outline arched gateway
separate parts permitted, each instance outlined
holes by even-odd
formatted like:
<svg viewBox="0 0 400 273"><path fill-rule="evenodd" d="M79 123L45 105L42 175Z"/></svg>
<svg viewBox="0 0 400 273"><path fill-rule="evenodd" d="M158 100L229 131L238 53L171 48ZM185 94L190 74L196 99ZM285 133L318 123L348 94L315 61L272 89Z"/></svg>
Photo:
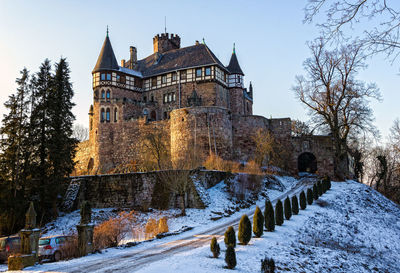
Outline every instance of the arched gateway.
<svg viewBox="0 0 400 273"><path fill-rule="evenodd" d="M317 170L317 160L313 153L307 152L303 152L305 153L300 154L298 158L298 171L300 172L304 172L315 173Z"/></svg>

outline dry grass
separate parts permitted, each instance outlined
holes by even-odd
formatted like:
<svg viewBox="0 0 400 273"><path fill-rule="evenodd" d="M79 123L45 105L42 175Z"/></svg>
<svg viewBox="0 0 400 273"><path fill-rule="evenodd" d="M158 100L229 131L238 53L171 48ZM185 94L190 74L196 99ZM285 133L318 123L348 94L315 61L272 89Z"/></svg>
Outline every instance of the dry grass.
<svg viewBox="0 0 400 273"><path fill-rule="evenodd" d="M60 248L60 250L62 254L62 259L68 260L71 259L79 257L78 244L78 236L75 234L71 234L73 235L69 235L68 239L66 241Z"/></svg>

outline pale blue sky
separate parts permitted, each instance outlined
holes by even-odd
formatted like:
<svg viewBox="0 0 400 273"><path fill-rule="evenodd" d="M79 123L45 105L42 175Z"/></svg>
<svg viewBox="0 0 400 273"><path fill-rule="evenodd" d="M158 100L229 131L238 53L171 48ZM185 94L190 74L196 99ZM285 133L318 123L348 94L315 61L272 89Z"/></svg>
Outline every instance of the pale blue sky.
<svg viewBox="0 0 400 273"><path fill-rule="evenodd" d="M25 66L30 70L35 72L46 57L55 62L62 56L67 58L72 72L71 76L74 85L76 106L73 110L79 123L88 126L87 112L92 101L91 74L105 36L106 25L110 25L110 37L118 63L123 58L128 59L130 45L137 46L139 59L144 58L152 53L152 40L153 36L164 31L164 16L167 16L167 32L180 34L182 46L188 46L203 38L222 63L228 64L234 41L240 64L245 74L246 85L252 80L254 88L254 113L268 117L290 117L294 119L307 120L304 107L296 100L291 88L296 75L303 73L302 63L310 54L305 42L313 39L319 34L315 26L301 23L304 16L303 10L306 0L267 1L144 1L38 1L0 0L0 115L4 114L3 104L11 93L15 91L15 78L19 76L19 71ZM373 103L377 125L383 135L387 135L393 121L396 117L400 117L399 60L392 65L381 56L368 60L369 68L359 75L361 80L377 82L384 99L382 103Z"/></svg>

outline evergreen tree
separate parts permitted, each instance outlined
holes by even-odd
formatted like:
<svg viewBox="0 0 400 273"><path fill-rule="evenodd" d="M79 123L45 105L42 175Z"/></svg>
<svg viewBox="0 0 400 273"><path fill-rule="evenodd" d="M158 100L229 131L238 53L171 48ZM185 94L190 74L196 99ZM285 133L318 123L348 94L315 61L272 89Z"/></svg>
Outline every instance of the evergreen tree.
<svg viewBox="0 0 400 273"><path fill-rule="evenodd" d="M303 190L300 194L300 207L302 210L306 209L307 203L306 198L306 196Z"/></svg>
<svg viewBox="0 0 400 273"><path fill-rule="evenodd" d="M22 77L16 80L18 86L16 94L12 94L4 105L8 112L4 116L0 130L0 233L10 234L23 226L24 220L24 213L27 206L27 200L24 193L27 184L28 174L27 172L29 161L28 162L30 146L29 139L29 119L30 99L29 72L25 68L20 72Z"/></svg>
<svg viewBox="0 0 400 273"><path fill-rule="evenodd" d="M307 201L308 205L312 205L313 201L313 192L311 188L308 188L307 191Z"/></svg>
<svg viewBox="0 0 400 273"><path fill-rule="evenodd" d="M263 235L264 221L264 217L259 207L257 205L253 218L253 232L256 237L260 237Z"/></svg>
<svg viewBox="0 0 400 273"><path fill-rule="evenodd" d="M318 195L321 196L322 196L323 192L322 185L321 181L318 181L317 184Z"/></svg>
<svg viewBox="0 0 400 273"><path fill-rule="evenodd" d="M299 211L299 209L298 200L296 195L293 195L292 198L292 211L293 215L298 215Z"/></svg>
<svg viewBox="0 0 400 273"><path fill-rule="evenodd" d="M286 220L290 220L290 219L292 215L292 210L290 200L288 196L284 201L284 212Z"/></svg>
<svg viewBox="0 0 400 273"><path fill-rule="evenodd" d="M261 260L261 272L264 273L274 273L275 271L275 263L273 259L271 257L270 259L266 257L265 258Z"/></svg>
<svg viewBox="0 0 400 273"><path fill-rule="evenodd" d="M236 237L235 232L232 226L229 226L224 235L224 240L225 244L228 248L228 246L236 247Z"/></svg>
<svg viewBox="0 0 400 273"><path fill-rule="evenodd" d="M211 241L210 248L214 258L218 258L220 254L220 247L217 241L216 237L213 237Z"/></svg>
<svg viewBox="0 0 400 273"><path fill-rule="evenodd" d="M275 227L275 220L274 209L272 203L269 201L271 200L266 200L265 207L264 216L265 226L266 230L270 232L274 231Z"/></svg>
<svg viewBox="0 0 400 273"><path fill-rule="evenodd" d="M284 221L283 214L283 206L281 200L278 200L275 209L275 221L276 225L280 226L282 225Z"/></svg>
<svg viewBox="0 0 400 273"><path fill-rule="evenodd" d="M236 261L236 257L235 250L230 244L227 248L225 256L225 261L227 265L226 267L229 269L234 269L236 266L237 262Z"/></svg>
<svg viewBox="0 0 400 273"><path fill-rule="evenodd" d="M243 245L247 245L251 238L252 230L251 223L247 215L243 215L241 218L240 223L239 221L238 238L239 242Z"/></svg>
<svg viewBox="0 0 400 273"><path fill-rule="evenodd" d="M313 195L314 200L317 200L319 198L317 186L315 183L313 186L313 191L312 189Z"/></svg>

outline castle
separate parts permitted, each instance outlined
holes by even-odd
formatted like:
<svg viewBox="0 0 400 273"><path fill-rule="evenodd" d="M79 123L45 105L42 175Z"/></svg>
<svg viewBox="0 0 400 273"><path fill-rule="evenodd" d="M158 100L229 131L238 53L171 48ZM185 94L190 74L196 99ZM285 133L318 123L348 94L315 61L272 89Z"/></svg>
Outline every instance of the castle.
<svg viewBox="0 0 400 273"><path fill-rule="evenodd" d="M139 61L137 57L137 49L131 45L128 60L122 59L119 65L114 54L108 33L105 39L96 64L92 72L93 84L93 103L89 111L89 140L79 145L76 158L77 164L77 174L89 174L106 173L117 166L134 161L140 152L136 147L143 134L156 128L160 128L166 131L172 160L185 160L189 152L195 150L197 155L203 159L212 152L225 159L241 161L248 161L254 157L254 142L251 137L260 129L267 130L292 153L288 165L293 172L306 171L333 174L333 145L330 137L320 136L291 137L291 118L269 119L262 116L253 115L253 88L251 82L248 89L244 85L244 73L241 68L234 48L228 66L224 65L204 42L181 48L181 38L175 34L164 33L153 38L154 53Z"/></svg>

